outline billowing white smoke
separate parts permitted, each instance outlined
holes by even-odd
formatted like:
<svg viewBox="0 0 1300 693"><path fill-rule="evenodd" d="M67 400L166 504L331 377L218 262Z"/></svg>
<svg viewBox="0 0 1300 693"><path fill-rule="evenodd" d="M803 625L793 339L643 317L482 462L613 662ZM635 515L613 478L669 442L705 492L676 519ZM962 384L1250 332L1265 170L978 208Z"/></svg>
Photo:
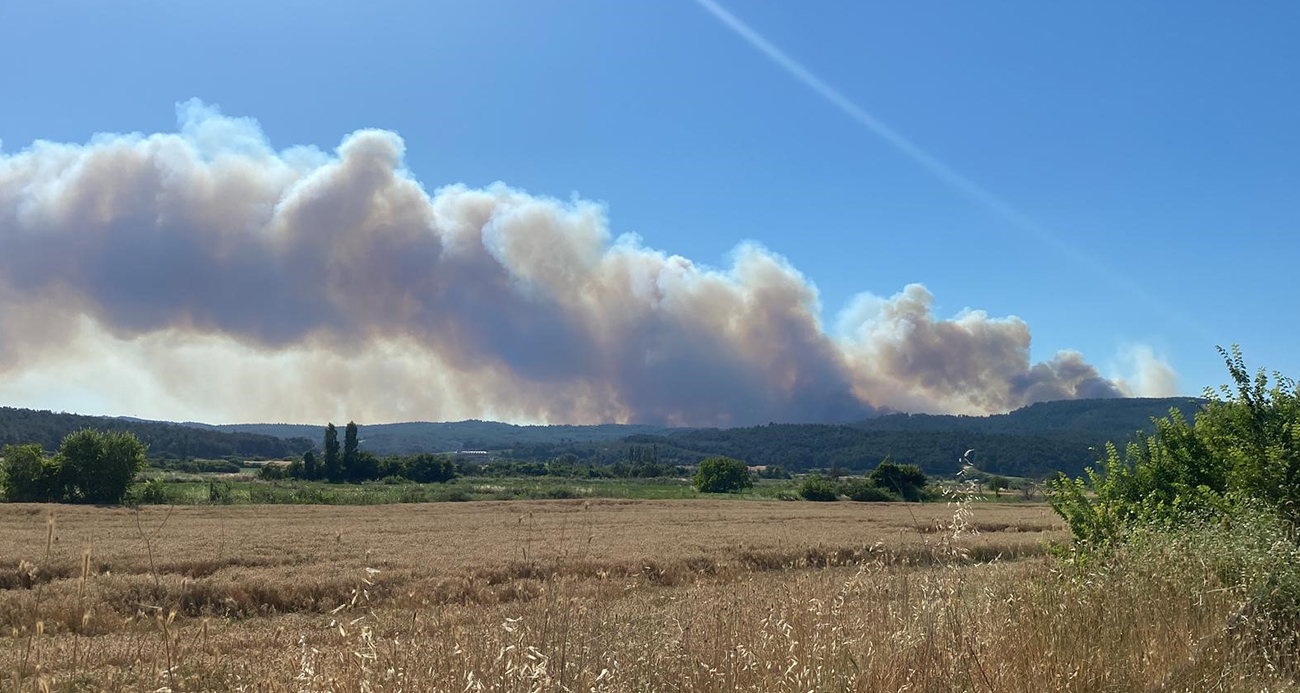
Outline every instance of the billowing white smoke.
<svg viewBox="0 0 1300 693"><path fill-rule="evenodd" d="M216 419L353 417L368 420L478 416L549 422L639 421L697 425L852 419L878 408L970 412L1004 411L1036 400L1121 395L1121 385L1103 378L1075 352L1031 365L1029 327L1016 318L992 319L979 311L940 321L931 312L931 295L918 284L889 299L861 298L841 316L840 337L822 330L816 288L782 258L755 245L740 245L729 270L713 270L642 246L634 235L611 238L601 205L539 198L499 184L480 190L452 184L430 194L403 167L403 141L394 133L370 129L351 134L332 156L310 147L273 151L254 121L226 117L196 101L181 105L179 134L99 136L84 146L42 142L0 159L0 375L0 396L21 399L44 387L147 409L170 400L172 409Z"/></svg>

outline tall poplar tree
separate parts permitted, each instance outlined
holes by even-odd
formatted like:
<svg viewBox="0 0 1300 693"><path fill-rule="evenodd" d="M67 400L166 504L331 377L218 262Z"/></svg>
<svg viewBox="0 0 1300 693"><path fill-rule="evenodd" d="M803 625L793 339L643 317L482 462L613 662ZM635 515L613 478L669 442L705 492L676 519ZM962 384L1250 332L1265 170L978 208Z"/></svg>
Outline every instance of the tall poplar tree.
<svg viewBox="0 0 1300 693"><path fill-rule="evenodd" d="M358 430L357 425L353 422L349 422L346 426L342 461L344 476L349 479L354 480L359 480L357 471L358 453Z"/></svg>
<svg viewBox="0 0 1300 693"><path fill-rule="evenodd" d="M325 431L324 442L325 455L324 464L324 476L328 481L337 482L343 480L343 469L339 451L339 444L336 427L331 423L327 424Z"/></svg>

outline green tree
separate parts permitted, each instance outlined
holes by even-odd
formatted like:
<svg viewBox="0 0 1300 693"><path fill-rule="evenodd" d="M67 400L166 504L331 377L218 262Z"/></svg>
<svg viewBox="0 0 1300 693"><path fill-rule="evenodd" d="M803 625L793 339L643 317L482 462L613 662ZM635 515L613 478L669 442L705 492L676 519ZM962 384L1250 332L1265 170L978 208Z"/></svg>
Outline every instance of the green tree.
<svg viewBox="0 0 1300 693"><path fill-rule="evenodd" d="M379 478L380 462L377 456L368 451L353 452L350 465L345 468L345 473L348 480L354 482L361 482Z"/></svg>
<svg viewBox="0 0 1300 693"><path fill-rule="evenodd" d="M131 433L118 431L103 432L93 429L82 429L64 437L56 456L64 486L62 495L64 499L76 502L113 504L121 503L136 475L144 468L146 446Z"/></svg>
<svg viewBox="0 0 1300 693"><path fill-rule="evenodd" d="M892 462L886 457L870 475L871 482L878 488L894 493L908 501L919 501L924 490L928 483L928 478L918 466L910 464L905 465Z"/></svg>
<svg viewBox="0 0 1300 693"><path fill-rule="evenodd" d="M350 479L357 480L365 478L361 471L357 470L359 442L358 437L358 428L355 422L350 421L345 428L342 463L345 477Z"/></svg>
<svg viewBox="0 0 1300 693"><path fill-rule="evenodd" d="M717 493L728 493L737 492L751 487L753 483L748 467L744 462L732 458L719 456L706 459L700 462L697 472L694 477L694 484L700 492Z"/></svg>
<svg viewBox="0 0 1300 693"><path fill-rule="evenodd" d="M320 470L313 450L308 450L303 455L297 472L304 478L310 480L315 480L320 478Z"/></svg>
<svg viewBox="0 0 1300 693"><path fill-rule="evenodd" d="M414 481L422 483L443 483L454 479L456 475L456 466L447 456L422 453L405 458L405 476Z"/></svg>
<svg viewBox="0 0 1300 693"><path fill-rule="evenodd" d="M332 422L327 424L324 436L324 445L325 455L322 476L332 482L342 481L344 477L342 463L339 452L339 443L336 429Z"/></svg>
<svg viewBox="0 0 1300 693"><path fill-rule="evenodd" d="M7 500L15 502L48 502L61 500L61 472L57 460L46 456L42 447L38 443L25 445L6 445L0 455L4 461L0 474L0 485Z"/></svg>
<svg viewBox="0 0 1300 693"><path fill-rule="evenodd" d="M999 475L993 475L988 478L988 486L994 490L996 496L1000 496L1000 491L1006 489L1010 489L1010 482L1007 477Z"/></svg>

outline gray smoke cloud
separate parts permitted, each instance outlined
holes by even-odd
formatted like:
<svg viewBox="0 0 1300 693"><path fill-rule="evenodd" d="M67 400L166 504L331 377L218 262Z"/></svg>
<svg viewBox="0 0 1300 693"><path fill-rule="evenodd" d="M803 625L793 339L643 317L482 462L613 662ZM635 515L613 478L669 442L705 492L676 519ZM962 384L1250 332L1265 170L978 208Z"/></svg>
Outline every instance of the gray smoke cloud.
<svg viewBox="0 0 1300 693"><path fill-rule="evenodd" d="M602 205L586 201L560 202L496 184L480 190L452 184L429 193L403 165L404 143L392 132L365 129L347 136L332 154L308 146L275 151L253 120L228 117L196 100L178 106L178 133L98 136L85 145L39 142L14 154L0 154L0 378L0 395L25 396L42 387L74 387L120 405L136 396L190 403L181 408L219 419L352 417L363 419L489 417L546 422L630 421L698 425L847 420L884 408L977 413L1003 411L1043 399L1119 396L1132 388L1103 376L1074 351L1031 364L1029 327L1021 320L968 311L948 321L934 316L930 292L917 284L888 299L862 296L840 315L835 335L822 328L817 289L784 259L755 244L741 244L724 270L644 247L635 235L611 236ZM1162 375L1132 380L1167 384L1166 364L1151 358Z"/></svg>

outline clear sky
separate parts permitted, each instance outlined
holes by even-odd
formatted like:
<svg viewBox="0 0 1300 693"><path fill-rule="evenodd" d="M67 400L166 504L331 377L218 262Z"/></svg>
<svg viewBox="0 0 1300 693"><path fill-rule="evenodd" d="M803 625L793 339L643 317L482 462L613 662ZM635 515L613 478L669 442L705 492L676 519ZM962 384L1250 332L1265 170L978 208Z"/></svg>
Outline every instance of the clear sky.
<svg viewBox="0 0 1300 693"><path fill-rule="evenodd" d="M83 143L99 132L173 132L176 103L196 96L232 115L254 117L276 148L308 143L331 151L345 134L365 126L394 130L406 141L406 164L425 185L507 183L535 194L603 201L614 233L636 232L647 245L721 267L736 244L749 238L784 256L818 286L827 323L859 291L889 296L913 281L926 284L945 318L967 307L1023 318L1033 329L1035 359L1065 348L1080 350L1105 372L1130 343L1148 344L1174 367L1187 394L1225 379L1213 343L1241 343L1251 364L1300 374L1296 308L1300 288L1300 2L899 2L727 0L724 7L839 93L1045 231L1033 233L941 179L753 47L695 0L477 0L473 2L228 2L0 0L0 143L10 153L41 139Z"/></svg>

